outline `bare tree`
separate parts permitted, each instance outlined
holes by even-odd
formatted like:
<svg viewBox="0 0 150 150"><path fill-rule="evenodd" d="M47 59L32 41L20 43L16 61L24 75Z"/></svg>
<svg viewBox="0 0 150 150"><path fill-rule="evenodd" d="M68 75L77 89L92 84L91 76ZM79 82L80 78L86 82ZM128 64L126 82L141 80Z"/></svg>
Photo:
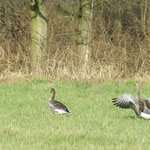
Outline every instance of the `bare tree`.
<svg viewBox="0 0 150 150"><path fill-rule="evenodd" d="M92 16L93 4L93 0L79 0L79 17L78 34L77 45L79 57L79 65L81 65L83 73L83 77L85 77L88 67L89 60L91 55L91 50L90 46L91 40L92 24L91 26L92 20Z"/></svg>

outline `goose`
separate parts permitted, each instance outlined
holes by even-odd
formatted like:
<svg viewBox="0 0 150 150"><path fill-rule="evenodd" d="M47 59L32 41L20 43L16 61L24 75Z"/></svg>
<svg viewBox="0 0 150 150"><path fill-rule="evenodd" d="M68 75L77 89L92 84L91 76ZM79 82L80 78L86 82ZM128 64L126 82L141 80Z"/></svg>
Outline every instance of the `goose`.
<svg viewBox="0 0 150 150"><path fill-rule="evenodd" d="M140 86L138 81L135 81L136 85L136 98L132 95L128 93L124 93L120 96L112 99L112 101L116 107L117 107L125 109L132 109L138 117L141 117L146 119L150 119L150 98L147 98L149 99L143 101L141 98L140 91Z"/></svg>
<svg viewBox="0 0 150 150"><path fill-rule="evenodd" d="M48 109L56 114L70 114L70 113L66 106L62 103L54 99L55 97L55 90L53 87L51 90L52 95L50 99L49 99L47 103L47 107Z"/></svg>

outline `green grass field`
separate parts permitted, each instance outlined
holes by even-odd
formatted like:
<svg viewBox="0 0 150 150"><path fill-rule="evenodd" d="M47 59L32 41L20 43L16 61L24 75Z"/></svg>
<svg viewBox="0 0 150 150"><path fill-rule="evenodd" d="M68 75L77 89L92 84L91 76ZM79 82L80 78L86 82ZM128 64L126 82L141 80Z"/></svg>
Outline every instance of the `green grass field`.
<svg viewBox="0 0 150 150"><path fill-rule="evenodd" d="M129 80L124 83L114 82L107 82L95 85L88 83L83 83L76 81L54 81L38 80L39 79L26 83L11 84L9 83L0 83L0 150L118 150L148 150L150 143L150 120L146 120L137 118L132 110L122 110L113 106L111 99L125 92L128 92L135 95L135 88L134 81ZM53 86L56 91L56 99L64 103L72 114L70 115L55 115L48 111L46 104L47 100L51 95L50 90ZM150 95L150 86L146 85L142 85L141 90L144 99Z"/></svg>

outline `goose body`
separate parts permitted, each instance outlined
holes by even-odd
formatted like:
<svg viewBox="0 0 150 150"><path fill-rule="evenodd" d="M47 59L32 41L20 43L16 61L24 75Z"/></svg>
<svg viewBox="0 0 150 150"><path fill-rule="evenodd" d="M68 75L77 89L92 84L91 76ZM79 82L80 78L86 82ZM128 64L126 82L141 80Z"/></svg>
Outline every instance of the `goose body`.
<svg viewBox="0 0 150 150"><path fill-rule="evenodd" d="M141 98L140 91L140 87L138 82L136 80L136 88L137 94L136 98L132 95L128 93L125 93L118 97L112 99L112 101L116 107L122 108L125 109L133 109L136 115L143 118L148 119L150 119L150 98L149 98L146 100L142 100Z"/></svg>
<svg viewBox="0 0 150 150"><path fill-rule="evenodd" d="M47 108L51 111L57 114L66 114L66 113L70 114L70 113L66 106L62 103L56 100L54 100L55 96L55 90L53 87L51 90L52 95L51 99L48 100L47 104Z"/></svg>
<svg viewBox="0 0 150 150"><path fill-rule="evenodd" d="M141 112L140 116L143 118L148 119L150 119L150 114L145 113Z"/></svg>
<svg viewBox="0 0 150 150"><path fill-rule="evenodd" d="M148 99L143 101L139 103L141 112L145 113L150 114L150 99L149 101L150 98L148 98Z"/></svg>

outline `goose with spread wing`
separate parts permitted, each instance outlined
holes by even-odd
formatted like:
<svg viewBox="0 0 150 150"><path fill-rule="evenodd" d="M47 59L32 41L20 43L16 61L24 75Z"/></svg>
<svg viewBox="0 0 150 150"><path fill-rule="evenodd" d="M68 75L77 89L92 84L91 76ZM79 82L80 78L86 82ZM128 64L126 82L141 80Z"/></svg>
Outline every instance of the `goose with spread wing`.
<svg viewBox="0 0 150 150"><path fill-rule="evenodd" d="M138 81L135 81L136 85L136 91L137 93L136 98L132 95L128 93L125 93L118 97L112 99L112 101L116 107L122 108L125 109L133 109L136 115L143 118L148 119L150 119L150 98L149 98L146 100L142 100L140 93L140 86Z"/></svg>
<svg viewBox="0 0 150 150"><path fill-rule="evenodd" d="M70 114L70 113L67 107L62 103L54 99L55 97L55 90L53 87L51 90L52 95L50 99L48 100L47 104L47 108L51 111L57 114L67 114L65 113L69 114Z"/></svg>

